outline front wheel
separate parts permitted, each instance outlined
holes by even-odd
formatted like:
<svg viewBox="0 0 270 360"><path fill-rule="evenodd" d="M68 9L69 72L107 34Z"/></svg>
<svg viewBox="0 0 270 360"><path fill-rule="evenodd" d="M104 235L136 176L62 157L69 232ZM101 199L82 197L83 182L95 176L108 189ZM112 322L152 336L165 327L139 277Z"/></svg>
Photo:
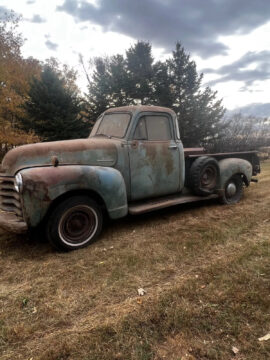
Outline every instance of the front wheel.
<svg viewBox="0 0 270 360"><path fill-rule="evenodd" d="M58 204L50 214L47 225L47 237L50 243L56 248L60 250L75 250L87 246L95 240L101 232L103 220L102 212L98 204L93 200L84 196L73 196Z"/></svg>
<svg viewBox="0 0 270 360"><path fill-rule="evenodd" d="M240 175L234 175L227 181L225 185L223 194L220 198L221 203L229 205L238 203L241 199L243 195L243 181Z"/></svg>

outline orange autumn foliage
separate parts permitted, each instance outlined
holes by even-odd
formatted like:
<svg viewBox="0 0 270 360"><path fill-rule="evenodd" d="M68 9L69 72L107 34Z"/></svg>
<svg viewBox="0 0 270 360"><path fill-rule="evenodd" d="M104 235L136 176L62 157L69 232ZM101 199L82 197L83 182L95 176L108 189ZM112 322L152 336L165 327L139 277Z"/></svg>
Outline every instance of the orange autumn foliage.
<svg viewBox="0 0 270 360"><path fill-rule="evenodd" d="M18 119L23 116L24 112L22 105L24 104L29 88L30 79L34 76L38 77L41 71L41 66L38 61L32 58L24 59L21 54L21 47L23 44L23 40L20 34L17 33L17 29L19 18L10 12L4 19L0 19L0 130L0 144L4 145L13 146L39 140L34 134L28 134L17 128Z"/></svg>

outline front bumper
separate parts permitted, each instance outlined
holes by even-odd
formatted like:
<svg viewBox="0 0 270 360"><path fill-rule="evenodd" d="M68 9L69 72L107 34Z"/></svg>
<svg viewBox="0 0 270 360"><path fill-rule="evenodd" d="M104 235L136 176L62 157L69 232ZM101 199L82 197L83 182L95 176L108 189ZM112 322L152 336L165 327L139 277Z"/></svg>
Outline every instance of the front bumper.
<svg viewBox="0 0 270 360"><path fill-rule="evenodd" d="M8 232L16 233L19 234L24 233L27 231L28 227L26 222L25 222L19 217L14 213L0 210L0 227Z"/></svg>

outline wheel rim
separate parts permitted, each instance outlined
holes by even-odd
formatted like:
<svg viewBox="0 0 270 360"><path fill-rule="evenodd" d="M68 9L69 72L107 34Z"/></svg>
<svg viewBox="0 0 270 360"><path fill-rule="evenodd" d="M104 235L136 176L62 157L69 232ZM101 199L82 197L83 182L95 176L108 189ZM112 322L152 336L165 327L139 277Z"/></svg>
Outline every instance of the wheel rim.
<svg viewBox="0 0 270 360"><path fill-rule="evenodd" d="M231 182L227 185L226 190L226 194L228 198L230 198L234 197L237 191L237 188L235 183L233 182Z"/></svg>
<svg viewBox="0 0 270 360"><path fill-rule="evenodd" d="M95 234L98 226L98 218L97 214L95 210L89 206L85 205L77 205L66 211L62 216L59 223L58 230L59 236L64 243L70 246L81 246L90 241Z"/></svg>
<svg viewBox="0 0 270 360"><path fill-rule="evenodd" d="M205 189L213 189L216 185L217 175L217 171L215 167L213 166L207 166L203 172L201 176L200 182L201 187Z"/></svg>
<svg viewBox="0 0 270 360"><path fill-rule="evenodd" d="M242 182L241 178L236 177L232 177L227 183L225 187L225 193L224 195L227 201L227 203L233 204L238 202L240 200L242 193Z"/></svg>

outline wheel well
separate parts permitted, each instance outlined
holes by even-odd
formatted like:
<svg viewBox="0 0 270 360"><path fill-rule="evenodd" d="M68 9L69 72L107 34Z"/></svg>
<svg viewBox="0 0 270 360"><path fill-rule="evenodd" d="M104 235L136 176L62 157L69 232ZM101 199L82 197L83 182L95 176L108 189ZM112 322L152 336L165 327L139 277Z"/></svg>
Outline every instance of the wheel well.
<svg viewBox="0 0 270 360"><path fill-rule="evenodd" d="M245 174L243 173L234 173L229 179L233 177L234 176L239 176L241 177L243 182L245 185L246 186L248 187L249 186L249 182Z"/></svg>
<svg viewBox="0 0 270 360"><path fill-rule="evenodd" d="M249 186L249 182L245 174L243 173L239 173L241 174L237 174L235 175L240 175L243 181L247 188Z"/></svg>
<svg viewBox="0 0 270 360"><path fill-rule="evenodd" d="M103 212L107 215L108 215L106 205L102 197L97 193L95 191L82 189L77 189L79 190L72 190L65 193L59 196L53 200L48 209L44 218L44 220L47 218L49 213L60 203L68 198L72 197L73 196L81 195L89 197L97 202L100 206Z"/></svg>

